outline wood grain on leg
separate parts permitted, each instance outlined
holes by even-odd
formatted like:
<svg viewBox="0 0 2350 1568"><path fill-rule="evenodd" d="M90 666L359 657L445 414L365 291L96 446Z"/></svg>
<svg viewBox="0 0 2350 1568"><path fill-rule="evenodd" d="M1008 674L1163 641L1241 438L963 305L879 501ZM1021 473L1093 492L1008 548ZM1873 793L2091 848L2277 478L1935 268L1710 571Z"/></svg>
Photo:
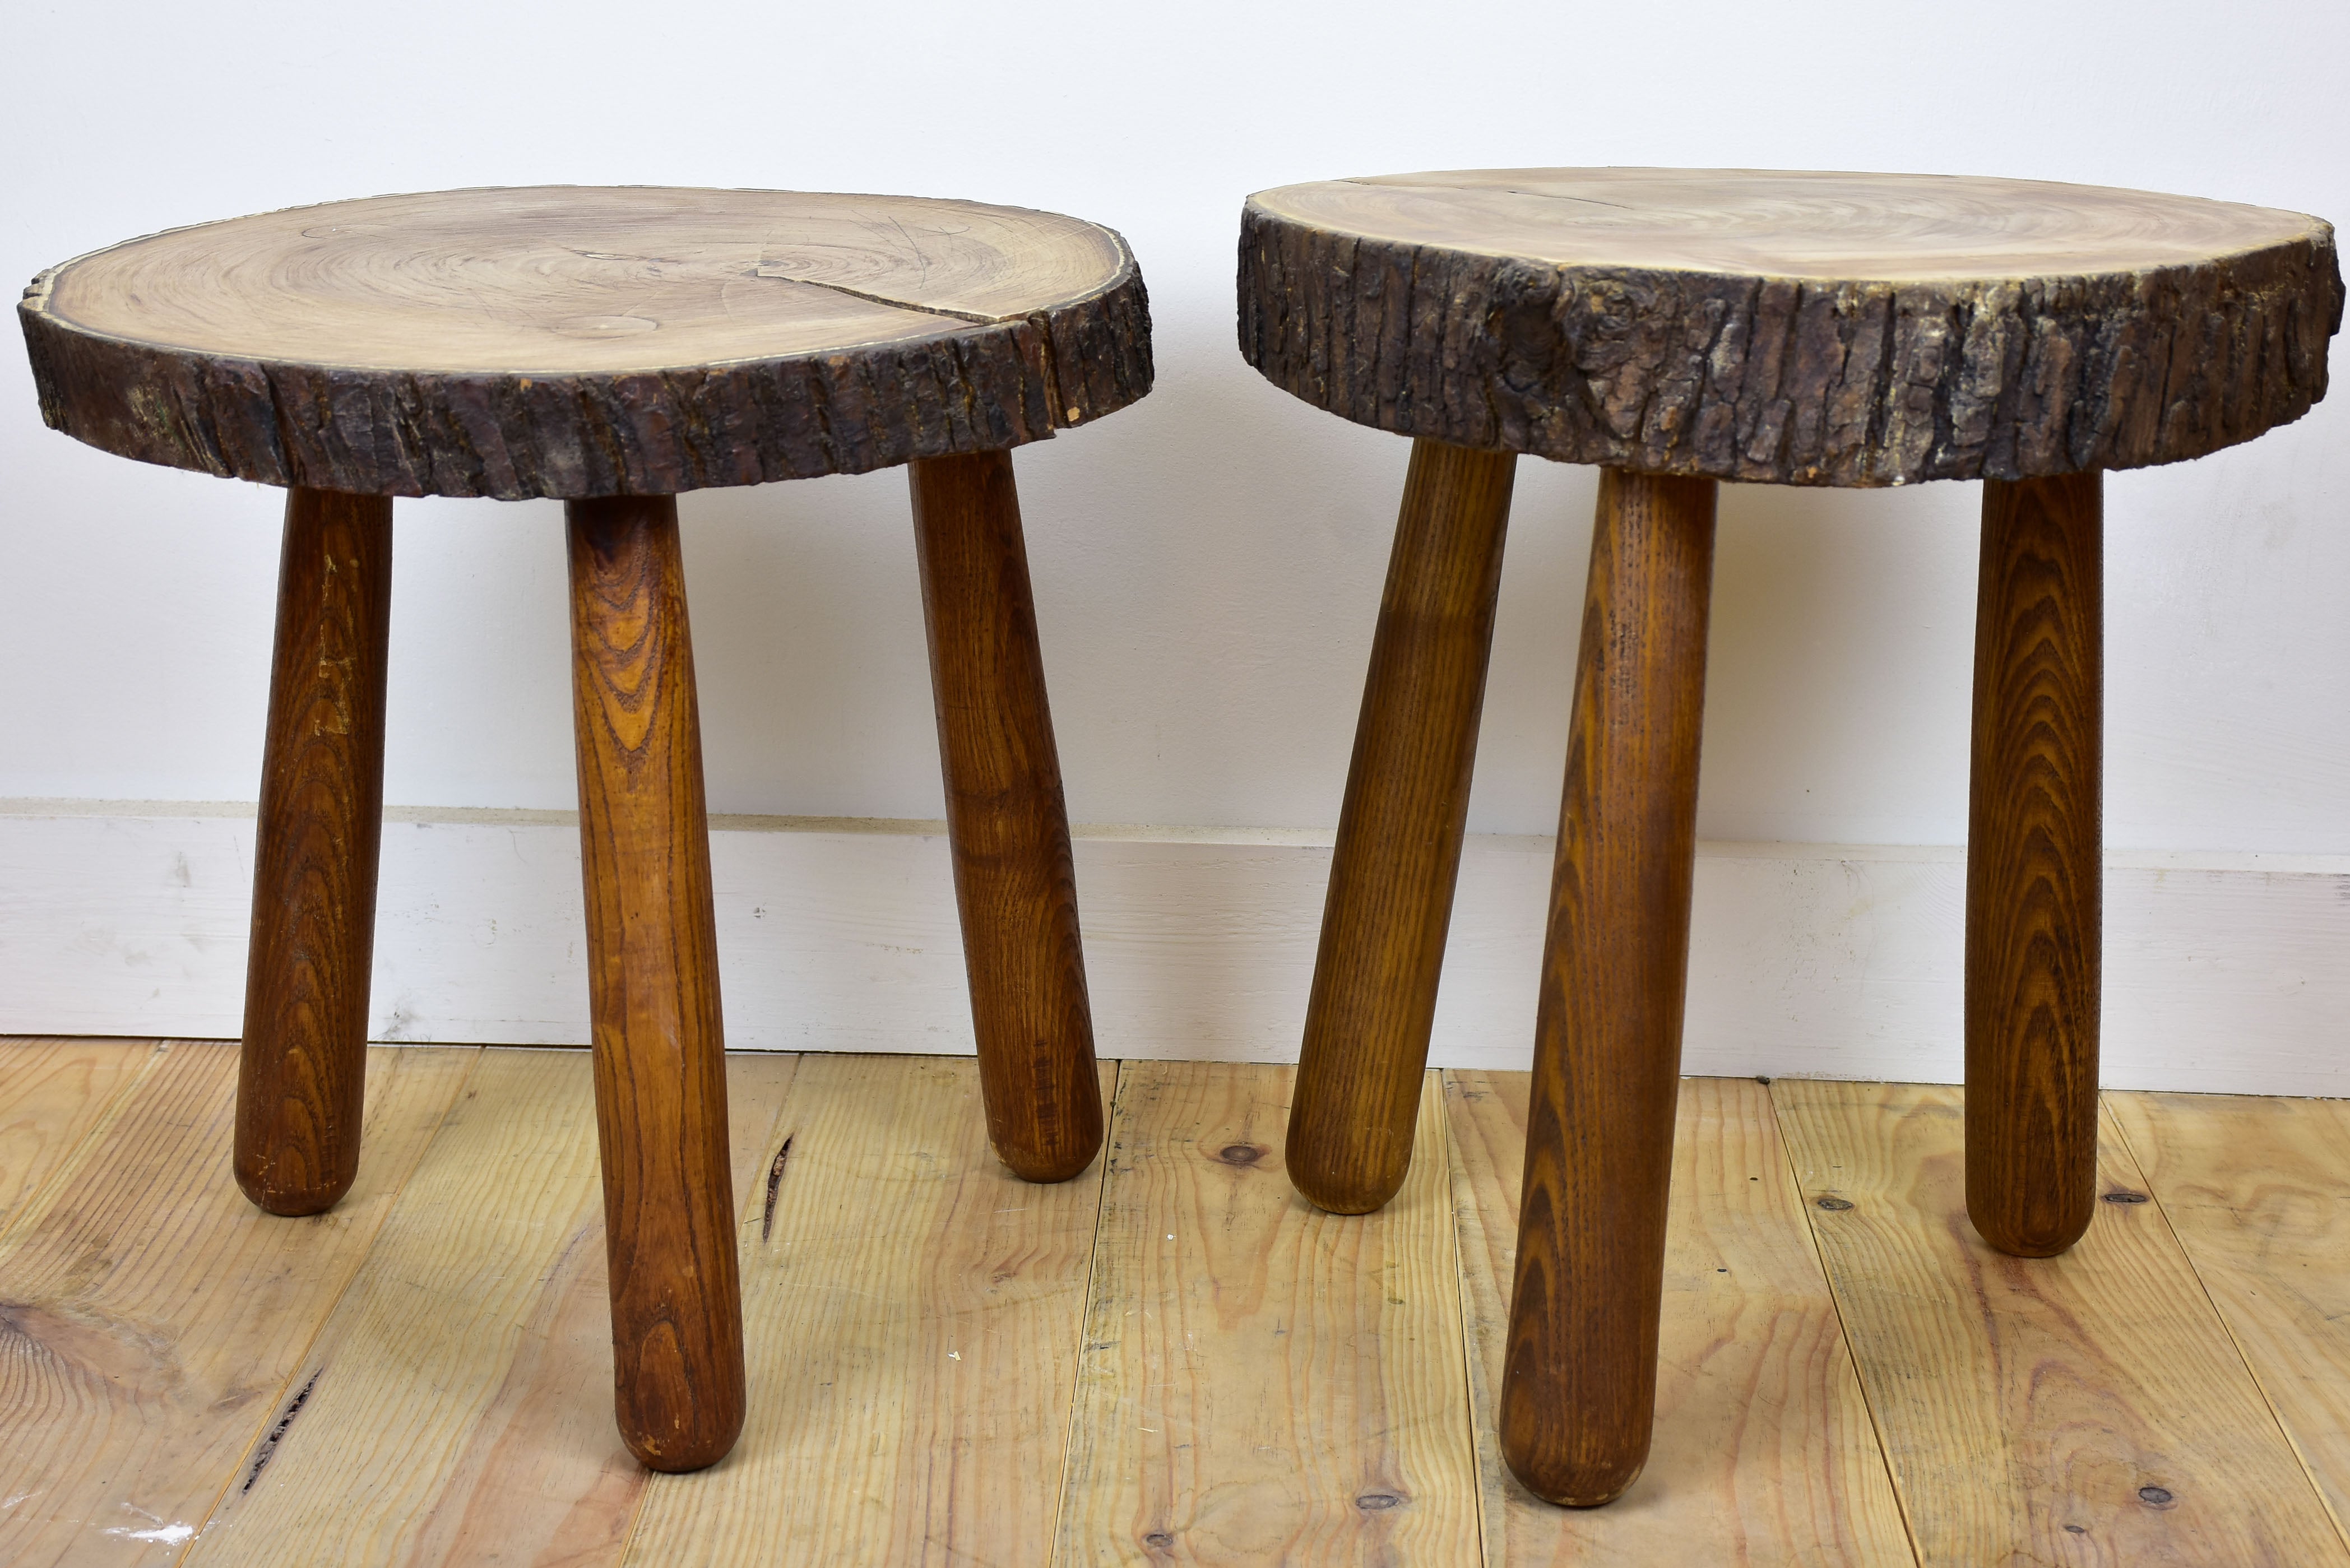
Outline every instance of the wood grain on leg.
<svg viewBox="0 0 2350 1568"><path fill-rule="evenodd" d="M390 597L391 501L388 498L296 488L287 493L273 668L259 814L234 1169L241 1188L263 1210L303 1216L328 1210L349 1189L358 1169L380 825L384 713Z"/></svg>
<svg viewBox="0 0 2350 1568"><path fill-rule="evenodd" d="M1010 453L994 452L920 461L909 466L957 893L988 1126L996 1152L1018 1175L1034 1181L1064 1181L1087 1168L1101 1145L1103 1122L1063 792L1047 701Z"/></svg>
<svg viewBox="0 0 2350 1568"><path fill-rule="evenodd" d="M2049 1257L2074 1244L2088 1225L2095 1205L2101 951L2102 524L2099 474L1985 484L1977 629L1966 930L1967 1207L1978 1231L2002 1251Z"/></svg>
<svg viewBox="0 0 2350 1568"><path fill-rule="evenodd" d="M1694 862L1694 819L1714 531L1715 483L1606 471L1602 476L1578 663L1549 928L1540 990L1518 1251L1501 1407L1503 1454L1528 1489L1550 1501L1580 1506L1607 1502L1637 1478L1649 1450Z"/></svg>
<svg viewBox="0 0 2350 1568"><path fill-rule="evenodd" d="M1365 1213L1385 1204L1400 1187L1409 1164L1465 824L1516 455L1416 441L1386 583L1336 840L1287 1136L1288 1175L1299 1191L1320 1208L1340 1213Z"/></svg>
<svg viewBox="0 0 2350 1568"><path fill-rule="evenodd" d="M684 1470L712 1464L732 1447L743 1419L744 1384L717 961L698 722L674 498L625 497L567 504L577 735L598 1128L603 1168L619 1423L631 1451L653 1469Z"/></svg>

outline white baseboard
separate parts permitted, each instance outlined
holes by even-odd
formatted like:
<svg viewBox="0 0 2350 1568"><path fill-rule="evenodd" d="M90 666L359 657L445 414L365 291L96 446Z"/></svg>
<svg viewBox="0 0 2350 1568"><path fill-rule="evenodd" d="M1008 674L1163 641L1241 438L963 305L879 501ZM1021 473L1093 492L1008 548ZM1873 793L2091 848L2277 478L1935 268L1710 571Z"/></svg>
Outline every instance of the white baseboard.
<svg viewBox="0 0 2350 1568"><path fill-rule="evenodd" d="M1954 848L1710 843L1700 848L1684 1064L1689 1073L1955 1081L1960 1077L1963 853ZM2350 1095L2350 857L2116 853L2106 860L2104 1076L2114 1086L2315 1096ZM254 821L250 805L0 802L0 1033L234 1037L240 1028ZM966 1052L972 1048L947 853L940 824L719 817L712 841L728 1044L737 1049ZM1327 875L1328 835L1273 830L1081 829L1076 864L1099 1048L1105 1056L1279 1061L1295 1059ZM581 1044L588 1033L576 826L563 812L392 811L384 833L373 999L374 1035L387 1041ZM1548 839L1472 836L1464 857L1432 1053L1436 1064L1525 1067L1552 849Z"/></svg>

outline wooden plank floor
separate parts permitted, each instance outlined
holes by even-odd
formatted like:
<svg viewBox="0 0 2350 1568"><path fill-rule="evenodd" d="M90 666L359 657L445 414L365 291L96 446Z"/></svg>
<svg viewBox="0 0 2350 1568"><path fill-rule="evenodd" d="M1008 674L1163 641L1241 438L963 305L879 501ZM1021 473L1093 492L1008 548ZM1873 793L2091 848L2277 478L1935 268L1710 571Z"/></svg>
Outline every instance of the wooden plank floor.
<svg viewBox="0 0 2350 1568"><path fill-rule="evenodd" d="M1910 1085L1690 1079L1680 1100L1655 1451L1636 1487L1611 1508L1569 1513L1528 1497L1503 1467L1491 1432L1523 1149L1524 1075L1430 1074L1411 1177L1381 1214L1340 1220L1297 1201L1282 1173L1287 1068L1157 1063L1105 1064L1108 1157L1068 1184L1027 1187L989 1158L969 1059L747 1055L729 1059L752 1411L736 1453L699 1476L647 1476L612 1429L591 1086L584 1053L393 1047L374 1053L360 1183L330 1216L286 1221L251 1210L228 1176L234 1049L211 1042L0 1040L0 1562L16 1568L88 1564L1359 1564L2350 1565L2350 1104L2110 1094L2097 1223L2067 1257L2028 1263L1991 1253L1963 1220L1958 1091Z"/></svg>

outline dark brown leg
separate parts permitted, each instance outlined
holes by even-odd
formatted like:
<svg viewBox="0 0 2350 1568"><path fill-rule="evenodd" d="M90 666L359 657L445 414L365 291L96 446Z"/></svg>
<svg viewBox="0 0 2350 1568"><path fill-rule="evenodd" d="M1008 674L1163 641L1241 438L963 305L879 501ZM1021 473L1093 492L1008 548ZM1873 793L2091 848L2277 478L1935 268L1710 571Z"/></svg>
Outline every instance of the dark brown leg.
<svg viewBox="0 0 2350 1568"><path fill-rule="evenodd" d="M1016 1174L1031 1181L1064 1181L1087 1168L1100 1147L1104 1126L1074 883L1073 863L1010 454L994 452L913 462L910 477L952 855L986 1116L993 1147Z"/></svg>
<svg viewBox="0 0 2350 1568"><path fill-rule="evenodd" d="M349 1188L358 1171L379 851L391 553L391 500L298 488L288 491L262 786L234 1161L238 1184L254 1202L274 1214L307 1215L328 1210Z"/></svg>
<svg viewBox="0 0 2350 1568"><path fill-rule="evenodd" d="M1966 1183L1970 1216L1983 1239L2005 1253L2038 1257L2063 1252L2085 1232L2095 1207L2101 942L2102 538L2101 475L2092 473L2017 482L1985 481L1975 672L1966 935Z"/></svg>
<svg viewBox="0 0 2350 1568"><path fill-rule="evenodd" d="M1416 441L1379 615L1333 860L1286 1142L1286 1168L1296 1190L1324 1210L1357 1214L1378 1209L1397 1192L1408 1170L1460 859L1516 456Z"/></svg>
<svg viewBox="0 0 2350 1568"><path fill-rule="evenodd" d="M733 1447L744 1417L744 1376L721 1012L698 718L674 499L626 497L567 504L577 741L598 1127L604 1185L619 1427L631 1452L655 1470L689 1470L713 1463Z"/></svg>
<svg viewBox="0 0 2350 1568"><path fill-rule="evenodd" d="M1505 1460L1533 1491L1554 1501L1582 1507L1610 1501L1638 1476L1650 1444L1693 876L1694 825L1715 514L1715 482L1607 472L1602 476L1575 685L1560 833L1540 998L1517 1260L1500 1422Z"/></svg>

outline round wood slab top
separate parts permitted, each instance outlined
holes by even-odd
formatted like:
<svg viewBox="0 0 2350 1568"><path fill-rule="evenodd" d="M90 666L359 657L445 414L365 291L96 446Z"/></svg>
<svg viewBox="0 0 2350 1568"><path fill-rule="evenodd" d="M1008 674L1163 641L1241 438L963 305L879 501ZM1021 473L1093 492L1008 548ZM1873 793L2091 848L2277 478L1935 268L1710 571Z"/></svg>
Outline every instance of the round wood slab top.
<svg viewBox="0 0 2350 1568"><path fill-rule="evenodd" d="M1244 357L1280 388L1344 418L1415 437L1651 472L1778 483L1861 486L1986 476L2008 479L2181 461L2244 441L2299 417L2325 392L2327 341L2340 325L2343 293L2331 224L2300 213L2179 196L2036 182L1918 175L1622 168L1446 171L1324 182L1261 192L1244 204L1240 265L1240 343Z"/></svg>
<svg viewBox="0 0 2350 1568"><path fill-rule="evenodd" d="M39 275L20 306L45 416L52 426L121 456L279 484L394 495L580 496L652 493L868 470L921 458L1014 446L1116 410L1150 389L1148 304L1132 254L1114 231L1062 215L966 202L904 197L646 187L538 187L390 196L277 212L168 232L91 254Z"/></svg>

